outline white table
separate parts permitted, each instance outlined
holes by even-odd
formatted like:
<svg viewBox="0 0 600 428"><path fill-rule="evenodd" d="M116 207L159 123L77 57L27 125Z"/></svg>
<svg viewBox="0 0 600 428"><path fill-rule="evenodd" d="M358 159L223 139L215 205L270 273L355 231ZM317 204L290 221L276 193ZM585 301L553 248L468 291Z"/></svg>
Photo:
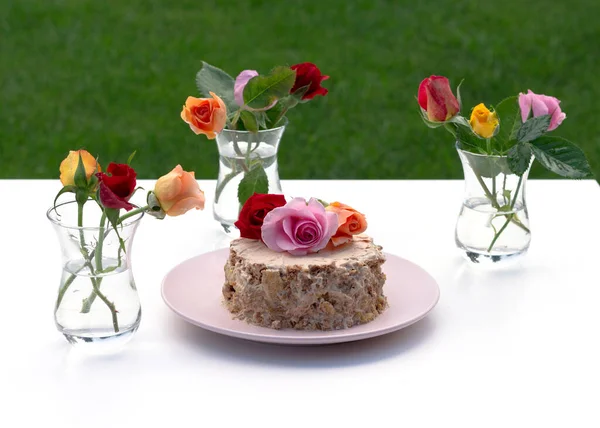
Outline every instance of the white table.
<svg viewBox="0 0 600 428"><path fill-rule="evenodd" d="M454 225L462 196L462 181L284 181L283 186L287 194L342 200L364 211L369 219L369 234L388 251L418 263L437 279L442 294L438 305L427 318L404 330L371 340L320 347L289 347L254 343L218 335L183 322L160 300L161 279L174 265L190 257L225 246L227 241L212 217L211 207L162 221L146 217L138 231L132 252L134 271L144 313L139 331L123 353L109 357L86 357L73 352L64 338L55 330L52 311L60 274L59 244L44 214L60 185L57 180L0 180L1 279L0 426L129 427L165 426L172 427L270 426L337 427L345 426L578 427L600 427L600 189L595 181L529 181L527 193L533 238L529 253L515 269L491 273L472 271L454 248ZM211 203L215 181L200 181ZM141 180L143 187L152 189L154 181Z"/></svg>

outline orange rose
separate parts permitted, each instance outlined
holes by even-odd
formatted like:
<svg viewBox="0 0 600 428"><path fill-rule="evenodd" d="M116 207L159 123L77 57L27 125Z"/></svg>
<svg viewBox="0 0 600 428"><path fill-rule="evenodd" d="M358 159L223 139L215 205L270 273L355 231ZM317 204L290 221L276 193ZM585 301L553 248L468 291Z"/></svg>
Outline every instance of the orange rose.
<svg viewBox="0 0 600 428"><path fill-rule="evenodd" d="M199 209L204 209L205 198L203 191L201 191L195 178L194 172L185 172L179 164L172 171L158 179L155 185L154 193L163 211L170 216L176 216L181 215L194 208Z"/></svg>
<svg viewBox="0 0 600 428"><path fill-rule="evenodd" d="M181 113L181 117L190 127L195 134L205 134L208 139L214 139L217 133L221 132L226 123L227 115L227 109L222 99L212 92L210 92L211 98L202 98L188 97Z"/></svg>
<svg viewBox="0 0 600 428"><path fill-rule="evenodd" d="M338 202L333 202L326 207L326 210L336 213L338 216L338 228L335 235L330 239L334 246L340 245L350 241L352 239L352 235L356 235L364 232L367 228L367 222L365 216L361 213L349 206Z"/></svg>
<svg viewBox="0 0 600 428"><path fill-rule="evenodd" d="M60 180L63 186L74 185L74 178L77 168L80 154L81 156L86 173L86 180L90 181L91 175L97 172L101 172L101 168L94 157L90 153L85 150L79 150L75 151L70 151L68 156L60 163Z"/></svg>

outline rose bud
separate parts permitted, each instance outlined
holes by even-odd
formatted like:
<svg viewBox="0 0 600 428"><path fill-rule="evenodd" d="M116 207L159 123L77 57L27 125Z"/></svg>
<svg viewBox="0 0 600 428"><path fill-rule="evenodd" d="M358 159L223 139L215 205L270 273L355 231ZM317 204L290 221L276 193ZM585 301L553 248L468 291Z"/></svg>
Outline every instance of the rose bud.
<svg viewBox="0 0 600 428"><path fill-rule="evenodd" d="M442 122L447 121L453 117L459 112L460 108L459 102L452 92L448 79L441 76L430 76L422 81L419 87L418 94L418 102L421 107L427 114L429 121Z"/></svg>
<svg viewBox="0 0 600 428"><path fill-rule="evenodd" d="M203 192L196 181L194 172L185 172L179 164L172 171L158 179L153 192L158 200L161 208L168 216L179 216L194 208L202 210L204 208L205 198Z"/></svg>
<svg viewBox="0 0 600 428"><path fill-rule="evenodd" d="M90 153L85 150L79 150L75 151L70 151L68 156L60 163L60 180L63 186L75 185L75 175L79 161L80 155L85 169L86 179L88 182L93 174L101 171L101 167L96 161L96 160Z"/></svg>
<svg viewBox="0 0 600 428"><path fill-rule="evenodd" d="M482 103L473 108L469 123L475 133L483 138L491 138L493 135L499 123L496 112L492 112Z"/></svg>

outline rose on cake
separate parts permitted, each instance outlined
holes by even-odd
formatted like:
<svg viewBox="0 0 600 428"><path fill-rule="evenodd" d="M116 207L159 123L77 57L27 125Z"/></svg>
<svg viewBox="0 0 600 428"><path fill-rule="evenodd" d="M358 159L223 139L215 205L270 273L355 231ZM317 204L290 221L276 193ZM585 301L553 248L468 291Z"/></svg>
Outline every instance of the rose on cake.
<svg viewBox="0 0 600 428"><path fill-rule="evenodd" d="M363 214L350 206L340 202L333 202L329 204L319 199L311 198L308 202L303 198L294 198L287 202L283 195L254 193L247 201L241 209L238 220L235 225L239 228L241 238L260 240L270 249L277 252L287 252L296 256L300 256L320 251L330 243L334 247L350 242L353 236L365 232L367 228L366 218Z"/></svg>

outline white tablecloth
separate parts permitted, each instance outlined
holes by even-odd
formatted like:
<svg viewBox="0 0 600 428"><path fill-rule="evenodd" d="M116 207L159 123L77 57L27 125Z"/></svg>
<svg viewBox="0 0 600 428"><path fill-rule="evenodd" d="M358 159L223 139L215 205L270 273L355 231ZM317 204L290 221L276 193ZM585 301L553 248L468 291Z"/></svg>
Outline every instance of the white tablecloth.
<svg viewBox="0 0 600 428"><path fill-rule="evenodd" d="M473 271L459 256L454 245L454 225L462 197L462 181L283 181L286 194L341 200L362 210L369 218L369 233L388 252L410 259L429 271L439 283L442 294L438 305L427 318L404 330L374 339L320 347L291 347L254 343L222 336L188 324L172 313L160 299L161 279L173 266L190 257L228 245L212 215L211 208L160 221L147 217L138 230L132 252L134 272L144 312L138 333L122 353L108 357L79 356L55 329L52 312L61 271L59 245L45 213L60 185L57 180L0 180L0 261L1 265L0 324L2 331L0 365L0 426L146 427L295 426L333 427L350 426L575 427L600 426L600 190L595 181L530 181L526 190L533 238L529 253L516 268L492 273ZM211 203L215 181L199 181ZM140 181L149 190L155 181Z"/></svg>

